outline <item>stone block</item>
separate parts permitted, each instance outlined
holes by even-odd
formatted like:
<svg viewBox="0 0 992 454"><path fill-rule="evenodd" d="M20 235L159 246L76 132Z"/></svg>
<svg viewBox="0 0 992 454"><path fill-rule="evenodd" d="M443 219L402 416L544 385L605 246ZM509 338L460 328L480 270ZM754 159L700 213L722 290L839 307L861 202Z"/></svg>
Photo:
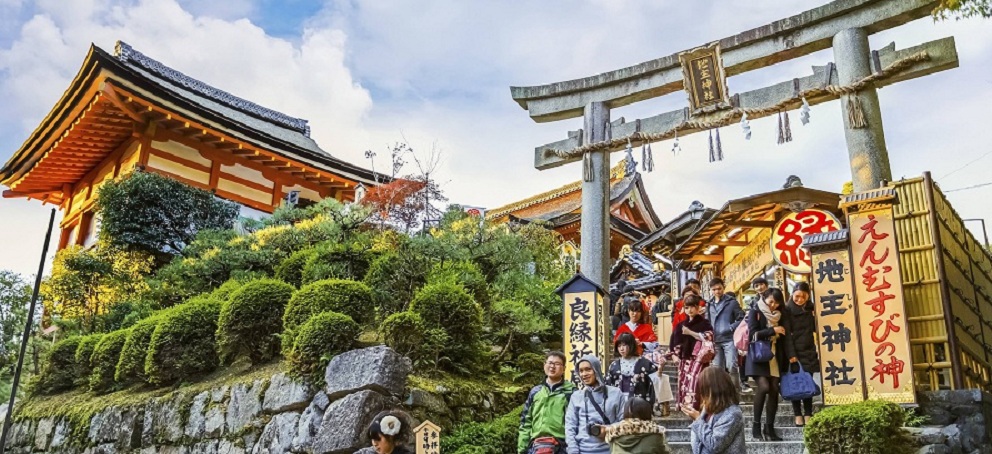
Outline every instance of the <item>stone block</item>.
<svg viewBox="0 0 992 454"><path fill-rule="evenodd" d="M325 393L322 391L316 394L314 398L300 416L298 422L296 434L291 444L291 452L306 452L312 447L314 438L320 429L325 410L330 403Z"/></svg>
<svg viewBox="0 0 992 454"><path fill-rule="evenodd" d="M184 431L186 436L193 439L200 439L204 437L206 419L205 410L210 396L208 392L202 392L194 397L189 410L189 414L187 418L187 423Z"/></svg>
<svg viewBox="0 0 992 454"><path fill-rule="evenodd" d="M68 420L62 419L55 424L52 437L51 442L49 447L53 449L62 447L67 444L71 430Z"/></svg>
<svg viewBox="0 0 992 454"><path fill-rule="evenodd" d="M216 388L211 391L211 401L215 403L219 403L224 401L228 394L229 386L225 385L221 387Z"/></svg>
<svg viewBox="0 0 992 454"><path fill-rule="evenodd" d="M320 428L314 441L312 453L317 454L327 454L352 453L361 448L369 446L365 431L375 415L387 407L388 403L386 398L382 395L370 390L363 390L332 402L325 411Z"/></svg>
<svg viewBox="0 0 992 454"><path fill-rule="evenodd" d="M52 435L54 430L55 422L53 418L45 418L38 421L35 432L34 449L40 451L45 451L49 449Z"/></svg>
<svg viewBox="0 0 992 454"><path fill-rule="evenodd" d="M916 454L951 454L951 450L948 446L941 444L936 444L934 445L928 445L924 446L917 450Z"/></svg>
<svg viewBox="0 0 992 454"><path fill-rule="evenodd" d="M296 411L303 410L308 404L313 393L312 389L302 382L293 379L283 372L272 377L269 386L265 392L262 410L268 413L279 413L289 411Z"/></svg>
<svg viewBox="0 0 992 454"><path fill-rule="evenodd" d="M255 423L255 418L260 414L262 403L262 389L265 383L261 380L257 380L249 386L248 384L236 384L231 387L226 417L226 433L235 433L240 431L251 424Z"/></svg>
<svg viewBox="0 0 992 454"><path fill-rule="evenodd" d="M920 428L904 428L904 430L912 436L921 445L943 445L947 440L947 435L943 433L942 428L938 427L922 427Z"/></svg>
<svg viewBox="0 0 992 454"><path fill-rule="evenodd" d="M204 417L204 436L208 438L218 438L224 434L225 420L224 407L219 404L212 404L206 411Z"/></svg>
<svg viewBox="0 0 992 454"><path fill-rule="evenodd" d="M161 398L148 404L145 409L143 419L141 441L141 446L168 445L176 443L184 436L184 427L182 416L182 396L177 394L171 397Z"/></svg>
<svg viewBox="0 0 992 454"><path fill-rule="evenodd" d="M293 440L297 432L300 414L295 412L277 414L273 417L266 426L259 439L252 450L252 454L280 454L290 452Z"/></svg>
<svg viewBox="0 0 992 454"><path fill-rule="evenodd" d="M386 346L376 346L363 349L349 351L336 356L330 361L325 371L325 390L331 401L361 390L374 390L385 395L401 395L404 391L407 378L413 368L410 360Z"/></svg>

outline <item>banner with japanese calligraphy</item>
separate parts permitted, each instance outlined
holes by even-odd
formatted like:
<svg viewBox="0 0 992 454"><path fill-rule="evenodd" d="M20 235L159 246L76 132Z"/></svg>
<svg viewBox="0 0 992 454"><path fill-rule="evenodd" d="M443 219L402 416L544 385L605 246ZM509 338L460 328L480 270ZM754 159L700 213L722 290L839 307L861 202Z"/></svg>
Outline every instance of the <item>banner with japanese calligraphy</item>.
<svg viewBox="0 0 992 454"><path fill-rule="evenodd" d="M765 268L773 263L772 254L769 241L771 233L767 228L763 230L739 253L724 267L723 273L727 291L737 291L743 288L749 288L751 279L756 275L764 272Z"/></svg>
<svg viewBox="0 0 992 454"><path fill-rule="evenodd" d="M774 260L786 270L793 273L810 274L812 267L810 253L801 247L803 236L812 234L840 230L841 222L831 212L818 209L807 209L799 212L793 212L778 221L772 231L770 243Z"/></svg>
<svg viewBox="0 0 992 454"><path fill-rule="evenodd" d="M880 399L898 403L915 403L911 350L903 292L892 207L848 214L848 222L851 238L852 270L855 276L855 291L859 312L860 337L864 355L867 394L869 399Z"/></svg>
<svg viewBox="0 0 992 454"><path fill-rule="evenodd" d="M853 298L853 281L850 265L850 254L846 247L841 250L825 252L813 252L812 259L814 273L812 281L813 298L817 327L824 405L848 404L861 401L865 399L864 371L861 359L862 354L857 335L858 330L857 313Z"/></svg>
<svg viewBox="0 0 992 454"><path fill-rule="evenodd" d="M606 337L610 334L604 331L604 327L609 325L604 320L606 314L598 300L598 293L594 291L578 293L564 293L564 327L565 333L564 352L568 359L565 366L565 377L577 384L581 383L577 373L576 366L581 357L590 354L597 356L605 363L606 355Z"/></svg>

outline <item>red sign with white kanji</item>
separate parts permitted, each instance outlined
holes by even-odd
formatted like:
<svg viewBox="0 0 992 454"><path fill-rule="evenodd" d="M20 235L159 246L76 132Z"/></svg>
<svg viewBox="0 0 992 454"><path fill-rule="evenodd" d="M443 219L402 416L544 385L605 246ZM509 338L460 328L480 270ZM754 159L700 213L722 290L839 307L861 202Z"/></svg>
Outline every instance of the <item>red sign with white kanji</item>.
<svg viewBox="0 0 992 454"><path fill-rule="evenodd" d="M851 241L851 259L857 305L859 309L859 324L868 398L886 400L896 403L915 403L912 362L907 319L903 294L893 213L891 207L881 209L849 214L848 218Z"/></svg>
<svg viewBox="0 0 992 454"><path fill-rule="evenodd" d="M807 209L797 213L793 212L780 220L773 229L770 244L775 261L786 270L793 273L809 274L812 270L812 263L810 253L801 247L803 236L811 234L840 230L841 222L830 212L818 209Z"/></svg>

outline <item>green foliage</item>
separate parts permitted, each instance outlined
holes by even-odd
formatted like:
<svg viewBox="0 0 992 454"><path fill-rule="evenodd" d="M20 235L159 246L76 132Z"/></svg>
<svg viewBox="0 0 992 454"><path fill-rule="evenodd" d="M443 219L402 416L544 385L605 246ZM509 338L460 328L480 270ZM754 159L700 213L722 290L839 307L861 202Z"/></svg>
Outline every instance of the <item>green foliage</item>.
<svg viewBox="0 0 992 454"><path fill-rule="evenodd" d="M0 401L6 401L9 397L9 389L12 384L12 366L16 363L22 334L25 328L28 306L31 300L32 288L19 274L5 270L0 270L0 328L2 349L0 355ZM25 371L31 371L25 365Z"/></svg>
<svg viewBox="0 0 992 454"><path fill-rule="evenodd" d="M296 287L301 287L303 278L303 270L307 262L315 255L316 251L312 249L304 249L296 251L291 254L278 265L275 270L275 277Z"/></svg>
<svg viewBox="0 0 992 454"><path fill-rule="evenodd" d="M486 278L475 263L465 260L439 263L435 265L429 274L427 280L427 284L438 284L443 283L460 285L464 287L468 293L474 297L477 302L485 306L489 301L489 297Z"/></svg>
<svg viewBox="0 0 992 454"><path fill-rule="evenodd" d="M415 357L420 355L417 354L424 341L425 324L419 314L407 311L393 314L386 318L381 325L379 329L385 344L404 356L410 357L416 361Z"/></svg>
<svg viewBox="0 0 992 454"><path fill-rule="evenodd" d="M173 308L162 315L151 336L145 360L145 375L151 384L164 385L213 371L217 367L218 361L215 339L221 307L221 303L208 297L200 297Z"/></svg>
<svg viewBox="0 0 992 454"><path fill-rule="evenodd" d="M211 298L220 301L227 301L231 294L241 288L245 283L237 279L230 279L212 292L211 293Z"/></svg>
<svg viewBox="0 0 992 454"><path fill-rule="evenodd" d="M543 365L546 359L543 354L530 352L519 355L516 359L516 370L512 371L513 382L528 385L541 382L545 377L543 370Z"/></svg>
<svg viewBox="0 0 992 454"><path fill-rule="evenodd" d="M76 246L61 250L56 254L52 267L52 273L42 286L43 299L46 313L60 322L60 326L71 331L80 331L87 333L103 330L101 317L111 311L114 305L133 299L147 288L144 278L151 271L151 257L135 252L127 252L99 243L95 248L86 249ZM120 311L118 320L122 320L126 314Z"/></svg>
<svg viewBox="0 0 992 454"><path fill-rule="evenodd" d="M63 391L73 387L76 376L76 355L82 336L72 336L55 343L50 350L40 374L36 386L36 390L42 393L51 394Z"/></svg>
<svg viewBox="0 0 992 454"><path fill-rule="evenodd" d="M439 353L437 364L449 370L464 373L474 372L480 361L484 351L479 341L479 336L482 330L482 317L481 308L461 286L443 283L424 286L416 295L411 305L411 311L419 314L425 325L437 329L443 330L447 339L434 339L444 341L444 346ZM438 333L427 333L436 337Z"/></svg>
<svg viewBox="0 0 992 454"><path fill-rule="evenodd" d="M239 356L247 356L253 364L260 364L273 358L279 351L279 335L283 329L282 317L285 307L293 295L295 289L290 284L272 279L261 279L247 283L231 295L221 311L217 331L218 348L222 361L229 363Z"/></svg>
<svg viewBox="0 0 992 454"><path fill-rule="evenodd" d="M952 17L956 19L970 18L974 17L981 18L992 18L992 0L941 0L933 12L934 17L938 19L945 20Z"/></svg>
<svg viewBox="0 0 992 454"><path fill-rule="evenodd" d="M105 392L111 390L115 384L115 372L120 359L122 349L129 336L131 330L119 330L104 335L96 345L91 358L92 372L89 378L89 390L96 392Z"/></svg>
<svg viewBox="0 0 992 454"><path fill-rule="evenodd" d="M425 284L430 266L430 262L428 258L410 251L408 247L403 245L398 253L382 255L373 261L365 277L364 281L373 292L380 317L386 317L392 314L406 310L416 290Z"/></svg>
<svg viewBox="0 0 992 454"><path fill-rule="evenodd" d="M87 385L93 367L92 360L93 353L104 334L92 334L84 336L80 339L74 358L75 369L76 373L75 380L75 384L80 385Z"/></svg>
<svg viewBox="0 0 992 454"><path fill-rule="evenodd" d="M494 333L503 344L502 350L495 362L498 363L512 352L515 338L518 344L521 344L531 337L548 331L551 326L550 322L536 313L531 305L516 300L499 300L492 307L491 324Z"/></svg>
<svg viewBox="0 0 992 454"><path fill-rule="evenodd" d="M328 279L337 279L360 280L366 275L373 257L369 250L370 246L367 241L355 240L344 244L333 242L322 243L315 248L312 255L308 258L302 270L301 279L302 284Z"/></svg>
<svg viewBox="0 0 992 454"><path fill-rule="evenodd" d="M324 312L313 316L300 327L288 357L292 372L315 383L320 380L328 362L334 355L350 350L357 340L359 333L359 325L347 315L334 312Z"/></svg>
<svg viewBox="0 0 992 454"><path fill-rule="evenodd" d="M516 452L517 435L522 409L522 405L511 412L492 421L484 423L468 423L457 426L448 434L442 435L441 444L441 452L456 454L499 454Z"/></svg>
<svg viewBox="0 0 992 454"><path fill-rule="evenodd" d="M292 345L295 338L295 330L315 314L331 311L347 315L352 319L361 324L366 324L372 321L374 314L374 309L372 293L364 283L347 280L329 279L308 284L296 291L286 306L283 316L283 351L287 352Z"/></svg>
<svg viewBox="0 0 992 454"><path fill-rule="evenodd" d="M868 401L854 404L828 407L815 415L809 422L804 431L804 443L811 454L833 454L848 453L871 454L893 453L897 454L914 452L913 442L906 432L902 430L905 420L905 414L898 404L881 401Z"/></svg>
<svg viewBox="0 0 992 454"><path fill-rule="evenodd" d="M232 227L239 211L237 204L219 199L210 192L192 187L173 179L146 172L133 172L124 178L106 183L100 188L96 208L101 220L100 238L112 246L131 251L138 251L155 256L162 265L193 241L199 231L213 229L227 229Z"/></svg>
<svg viewBox="0 0 992 454"><path fill-rule="evenodd" d="M159 312L136 323L129 331L121 350L115 372L115 381L123 384L141 382L146 381L145 370L145 361L152 336L164 312Z"/></svg>

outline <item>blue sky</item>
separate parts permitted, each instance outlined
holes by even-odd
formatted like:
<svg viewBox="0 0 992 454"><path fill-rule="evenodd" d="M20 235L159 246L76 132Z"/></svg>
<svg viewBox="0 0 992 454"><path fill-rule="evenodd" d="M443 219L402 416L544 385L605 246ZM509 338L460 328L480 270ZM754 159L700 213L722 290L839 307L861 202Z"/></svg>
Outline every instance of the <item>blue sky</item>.
<svg viewBox="0 0 992 454"><path fill-rule="evenodd" d="M371 148L384 157L387 144L405 140L418 150L438 149L444 154L439 176L451 201L492 208L573 181L581 171L575 165L542 172L533 169L533 147L565 137L566 131L581 127L579 120L537 124L509 97L509 85L533 85L587 76L671 54L785 17L823 3L768 0L725 2L551 0L521 4L491 0L467 2L453 0L379 1L228 0L221 3L187 0L0 0L0 161L6 161L61 96L92 43L110 51L119 38L148 55L215 86L274 109L310 120L314 138L332 155L367 166L363 152ZM992 128L988 127L987 105L992 98L992 29L988 20L935 22L925 19L870 37L873 50L894 41L899 49L954 35L961 67L879 90L894 176L914 177L929 169L947 190L992 181ZM752 121L753 138L745 142L735 126L721 130L726 161L709 164L704 135L682 138L682 154L672 155L670 141L654 144L657 171L644 176L652 202L663 220L671 219L696 199L713 208L730 199L779 188L789 174L798 174L809 187L837 191L850 176L838 102L813 107L811 124L801 128L794 116L794 142L777 146L774 118ZM4 199L0 201L0 267L31 275L36 267L48 209L36 202ZM834 58L829 50L729 79L731 92L743 91L809 74L811 65L823 65ZM992 218L992 186L948 194L961 216ZM615 110L613 116L634 119L682 107L685 101L680 93Z"/></svg>

